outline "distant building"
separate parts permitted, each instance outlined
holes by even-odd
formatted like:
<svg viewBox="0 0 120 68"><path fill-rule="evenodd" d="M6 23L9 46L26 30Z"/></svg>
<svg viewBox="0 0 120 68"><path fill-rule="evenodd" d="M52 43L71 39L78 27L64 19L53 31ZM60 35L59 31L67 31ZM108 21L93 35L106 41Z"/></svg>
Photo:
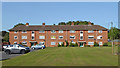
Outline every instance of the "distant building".
<svg viewBox="0 0 120 68"><path fill-rule="evenodd" d="M71 24L73 25L45 25L45 23L44 23L41 25L29 25L29 23L26 23L26 25L20 25L9 30L9 40L10 44L18 44L22 43L24 45L31 46L35 44L45 44L46 47L55 47L59 44L62 44L64 41L65 46L67 44L65 43L67 40L70 44L70 42L75 43L77 42L78 43L80 47L84 47L84 45L93 46L94 46L94 42L96 42L101 46L105 43L107 42L108 38L108 33L107 29L99 25L91 25L90 21L88 25L74 25L74 23Z"/></svg>

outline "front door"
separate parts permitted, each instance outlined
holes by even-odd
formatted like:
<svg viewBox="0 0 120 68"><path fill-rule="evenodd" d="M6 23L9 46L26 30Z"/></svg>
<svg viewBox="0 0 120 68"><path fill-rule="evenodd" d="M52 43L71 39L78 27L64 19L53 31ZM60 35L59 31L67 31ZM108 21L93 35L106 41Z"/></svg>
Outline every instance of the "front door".
<svg viewBox="0 0 120 68"><path fill-rule="evenodd" d="M80 42L80 47L83 47L83 42Z"/></svg>
<svg viewBox="0 0 120 68"><path fill-rule="evenodd" d="M31 46L35 45L33 44L35 43L31 42Z"/></svg>

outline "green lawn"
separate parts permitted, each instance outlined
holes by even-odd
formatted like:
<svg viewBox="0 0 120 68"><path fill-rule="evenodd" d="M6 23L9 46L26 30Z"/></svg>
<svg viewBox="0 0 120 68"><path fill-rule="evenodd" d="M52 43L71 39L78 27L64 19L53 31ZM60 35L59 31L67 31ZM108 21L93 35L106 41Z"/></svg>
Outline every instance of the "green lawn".
<svg viewBox="0 0 120 68"><path fill-rule="evenodd" d="M47 48L43 50L42 49L29 53L25 54L21 56L16 57L8 60L4 60L3 62L3 66L117 66L118 64L118 56L114 55L111 54L111 47L100 47L102 48L96 47L86 47L82 48L78 47L53 47L49 48L51 47Z"/></svg>

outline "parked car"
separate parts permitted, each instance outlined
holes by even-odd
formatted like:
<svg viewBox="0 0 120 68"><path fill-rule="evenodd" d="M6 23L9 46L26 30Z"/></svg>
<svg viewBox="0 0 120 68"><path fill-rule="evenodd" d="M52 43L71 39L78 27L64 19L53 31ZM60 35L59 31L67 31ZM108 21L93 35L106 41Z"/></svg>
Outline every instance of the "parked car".
<svg viewBox="0 0 120 68"><path fill-rule="evenodd" d="M39 44L31 46L31 49L44 49L45 47L46 46L42 44Z"/></svg>
<svg viewBox="0 0 120 68"><path fill-rule="evenodd" d="M9 45L6 49L5 47L4 51L6 54L17 53L26 54L24 53L30 52L30 48L28 47L23 46L19 44L15 44L13 45Z"/></svg>
<svg viewBox="0 0 120 68"><path fill-rule="evenodd" d="M10 45L3 45L2 47L2 51L4 51L4 49L5 49Z"/></svg>

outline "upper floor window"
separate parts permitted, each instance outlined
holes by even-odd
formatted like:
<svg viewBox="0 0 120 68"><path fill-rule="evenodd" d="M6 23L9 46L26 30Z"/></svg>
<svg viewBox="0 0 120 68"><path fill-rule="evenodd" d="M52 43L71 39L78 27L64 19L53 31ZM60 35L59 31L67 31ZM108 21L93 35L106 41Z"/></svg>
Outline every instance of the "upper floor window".
<svg viewBox="0 0 120 68"><path fill-rule="evenodd" d="M99 45L103 45L102 42L99 42Z"/></svg>
<svg viewBox="0 0 120 68"><path fill-rule="evenodd" d="M51 36L51 39L56 39L56 37L55 36Z"/></svg>
<svg viewBox="0 0 120 68"><path fill-rule="evenodd" d="M94 39L94 36L88 36L88 39Z"/></svg>
<svg viewBox="0 0 120 68"><path fill-rule="evenodd" d="M59 36L59 39L63 39L63 36Z"/></svg>
<svg viewBox="0 0 120 68"><path fill-rule="evenodd" d="M94 42L88 42L88 45L94 45Z"/></svg>
<svg viewBox="0 0 120 68"><path fill-rule="evenodd" d="M51 45L55 45L56 43L55 42L51 42Z"/></svg>
<svg viewBox="0 0 120 68"><path fill-rule="evenodd" d="M102 33L102 30L99 30L99 33Z"/></svg>
<svg viewBox="0 0 120 68"><path fill-rule="evenodd" d="M97 39L102 39L102 36L97 36Z"/></svg>
<svg viewBox="0 0 120 68"><path fill-rule="evenodd" d="M17 33L19 31L14 31L14 33Z"/></svg>
<svg viewBox="0 0 120 68"><path fill-rule="evenodd" d="M39 31L39 33L46 33L44 32L46 31L43 30Z"/></svg>
<svg viewBox="0 0 120 68"><path fill-rule="evenodd" d="M36 37L32 36L32 40L36 39L34 38Z"/></svg>
<svg viewBox="0 0 120 68"><path fill-rule="evenodd" d="M27 39L27 36L22 36L22 39Z"/></svg>
<svg viewBox="0 0 120 68"><path fill-rule="evenodd" d="M14 36L14 39L17 39L17 36Z"/></svg>
<svg viewBox="0 0 120 68"><path fill-rule="evenodd" d="M93 33L95 31L91 30L88 30L88 33Z"/></svg>
<svg viewBox="0 0 120 68"><path fill-rule="evenodd" d="M32 31L32 34L34 34L34 31Z"/></svg>
<svg viewBox="0 0 120 68"><path fill-rule="evenodd" d="M45 36L39 36L39 39L45 39Z"/></svg>
<svg viewBox="0 0 120 68"><path fill-rule="evenodd" d="M59 33L63 33L63 30L59 30Z"/></svg>
<svg viewBox="0 0 120 68"><path fill-rule="evenodd" d="M75 30L70 30L70 33L75 33Z"/></svg>
<svg viewBox="0 0 120 68"><path fill-rule="evenodd" d="M55 30L51 30L51 33L56 33Z"/></svg>
<svg viewBox="0 0 120 68"><path fill-rule="evenodd" d="M27 31L25 30L23 30L22 33L27 33Z"/></svg>
<svg viewBox="0 0 120 68"><path fill-rule="evenodd" d="M70 39L75 39L75 36L70 36Z"/></svg>
<svg viewBox="0 0 120 68"><path fill-rule="evenodd" d="M80 34L83 34L83 31L80 31Z"/></svg>

